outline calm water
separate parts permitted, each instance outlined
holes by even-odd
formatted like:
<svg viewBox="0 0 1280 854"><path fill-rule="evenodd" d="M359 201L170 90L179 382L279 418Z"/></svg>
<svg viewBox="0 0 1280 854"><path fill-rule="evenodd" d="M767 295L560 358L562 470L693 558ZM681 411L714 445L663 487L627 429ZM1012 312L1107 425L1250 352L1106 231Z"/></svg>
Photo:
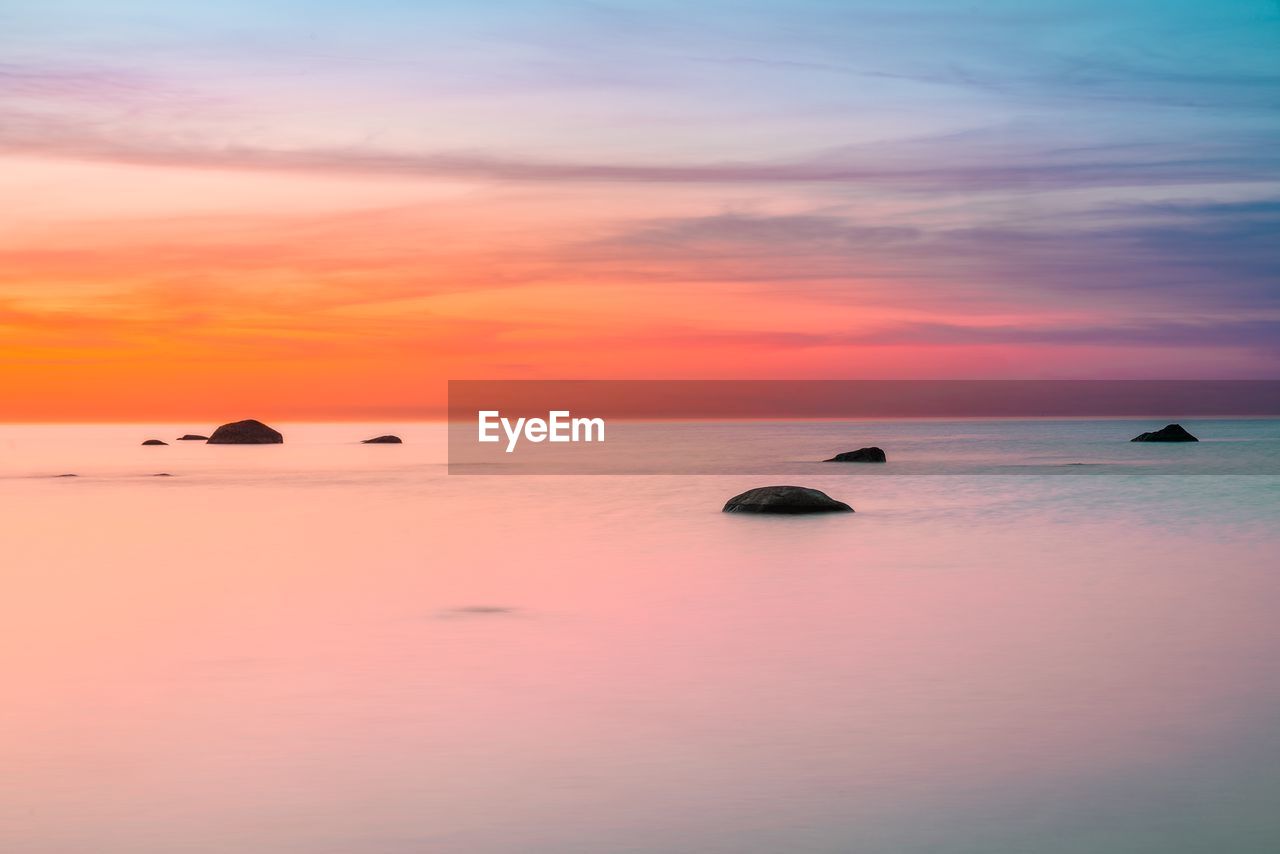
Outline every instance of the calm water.
<svg viewBox="0 0 1280 854"><path fill-rule="evenodd" d="M450 429L448 459L453 474L730 474L773 473L808 477L833 474L825 459L860 446L888 446L889 465L842 466L842 475L1031 474L1055 475L1108 474L1280 474L1280 422L1272 419L1198 420L1189 423L1202 440L1195 443L1131 443L1129 438L1164 425L1164 421L1117 419L1091 420L981 420L949 421L924 419L899 421L645 422L609 421L605 443L518 443L510 453L506 437L493 444L477 443L475 423L455 423Z"/></svg>
<svg viewBox="0 0 1280 854"><path fill-rule="evenodd" d="M727 496L770 481L751 476L467 477L446 474L444 429L431 425L283 425L284 447L137 446L213 425L0 426L0 627L5 696L0 706L0 850L25 854L324 854L704 852L719 854L993 854L1273 853L1280 834L1280 572L1280 477L1217 476L1052 477L1044 474L869 477L819 467L802 480L854 505L858 513L831 517L755 518L718 512ZM1276 446L1276 422L1236 423L1207 430L1261 469ZM859 428L792 429L801 458L867 444ZM1030 459L1025 426L952 424L952 434L995 431L1014 466ZM912 425L877 425L875 443L909 460ZM389 431L406 437L404 446L361 446L354 441ZM742 441L775 442L776 423Z"/></svg>

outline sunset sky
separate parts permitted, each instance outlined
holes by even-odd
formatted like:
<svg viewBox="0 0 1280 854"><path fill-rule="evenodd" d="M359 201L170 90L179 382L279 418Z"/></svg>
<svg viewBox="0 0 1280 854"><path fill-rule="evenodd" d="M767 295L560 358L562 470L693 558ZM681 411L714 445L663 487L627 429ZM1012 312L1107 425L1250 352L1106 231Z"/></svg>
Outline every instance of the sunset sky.
<svg viewBox="0 0 1280 854"><path fill-rule="evenodd" d="M1280 375L1280 3L1257 2L915 2L823 0L646 3L225 0L215 3L7 0L0 16L0 419L405 417L438 413L448 378L1274 378Z"/></svg>

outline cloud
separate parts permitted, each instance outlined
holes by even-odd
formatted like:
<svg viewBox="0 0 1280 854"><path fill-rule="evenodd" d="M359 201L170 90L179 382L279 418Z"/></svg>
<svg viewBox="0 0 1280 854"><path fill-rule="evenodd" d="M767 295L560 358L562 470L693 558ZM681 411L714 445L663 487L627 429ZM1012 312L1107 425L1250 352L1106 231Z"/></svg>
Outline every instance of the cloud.
<svg viewBox="0 0 1280 854"><path fill-rule="evenodd" d="M1280 356L1280 319L1259 320L1235 319L1218 321L1046 324L1022 326L964 326L952 324L930 323L900 325L861 335L853 335L837 339L844 344L879 344L941 346L993 344L1148 347L1265 349L1274 357Z"/></svg>
<svg viewBox="0 0 1280 854"><path fill-rule="evenodd" d="M831 284L813 291L821 298L840 302L841 280L850 301L871 299L945 301L949 293L965 300L977 295L1024 308L1054 304L1063 307L1150 307L1163 311L1280 310L1280 240L1280 199L1241 203L1174 203L1111 205L1082 214L1053 216L981 226L867 225L846 216L828 214L756 215L735 213L657 220L624 228L617 234L575 247L575 257L619 269L631 263L719 281L764 282L801 293L816 280ZM910 286L870 293L856 283L872 279L897 279Z"/></svg>
<svg viewBox="0 0 1280 854"><path fill-rule="evenodd" d="M681 347L749 347L757 349L784 350L823 348L858 348L867 346L952 348L956 347L1017 345L1137 348L1182 348L1192 351L1202 348L1258 349L1268 351L1272 357L1280 357L1280 320L1231 319L1218 321L1086 322L1041 322L1025 325L968 325L944 322L895 323L857 331L776 331L764 329L714 332L670 332L652 336L649 342Z"/></svg>
<svg viewBox="0 0 1280 854"><path fill-rule="evenodd" d="M1025 129L990 128L965 134L950 133L878 143L829 147L798 156L749 159L556 159L472 150L387 149L362 143L343 146L265 146L239 142L211 143L207 139L236 139L231 129L216 130L215 98L205 108L181 93L109 83L94 76L28 78L29 87L90 99L105 86L112 94L86 111L30 107L23 99L0 100L0 154L32 155L172 168L293 172L395 178L438 178L549 184L584 183L826 186L906 193L1025 192L1095 188L1212 185L1255 182L1280 171L1280 134L1262 132L1198 147L1151 143L1136 147L1131 143L1044 147Z"/></svg>
<svg viewBox="0 0 1280 854"><path fill-rule="evenodd" d="M85 68L48 65L35 66L27 64L0 62L0 88L6 99L28 98L55 101L71 100L84 101L115 97L132 100L150 95L154 90L154 81L147 75L118 68L90 70Z"/></svg>
<svg viewBox="0 0 1280 854"><path fill-rule="evenodd" d="M847 158L820 155L788 161L713 161L672 163L564 161L512 157L472 152L396 152L363 147L272 149L230 144L218 147L204 147L160 139L125 139L35 117L10 114L0 132L0 151L165 167L278 171L395 177L450 178L518 182L578 182L652 184L823 184L914 192L966 192L1235 183L1257 181L1257 171L1274 158L1239 154L1205 158L1170 156L1140 163L1116 159L1059 164L939 166L911 168L884 168Z"/></svg>

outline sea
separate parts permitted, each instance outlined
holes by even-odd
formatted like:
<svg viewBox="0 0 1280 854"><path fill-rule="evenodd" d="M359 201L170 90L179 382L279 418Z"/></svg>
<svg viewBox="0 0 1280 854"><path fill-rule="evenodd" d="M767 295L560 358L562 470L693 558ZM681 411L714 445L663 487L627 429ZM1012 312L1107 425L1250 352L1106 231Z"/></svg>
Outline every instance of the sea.
<svg viewBox="0 0 1280 854"><path fill-rule="evenodd" d="M442 423L282 423L283 446L219 446L172 440L215 424L1 425L0 435L0 851L16 854L1275 854L1280 837L1280 421L1256 419L1183 421L1201 443L1154 446L1126 441L1165 420L650 423L613 473L548 474L454 461ZM855 514L775 517L721 513L729 496L773 482L813 486L854 507ZM823 464L824 457L869 444L886 449L887 465ZM400 446L359 443L386 432L403 437ZM714 461L716 474L682 464Z"/></svg>

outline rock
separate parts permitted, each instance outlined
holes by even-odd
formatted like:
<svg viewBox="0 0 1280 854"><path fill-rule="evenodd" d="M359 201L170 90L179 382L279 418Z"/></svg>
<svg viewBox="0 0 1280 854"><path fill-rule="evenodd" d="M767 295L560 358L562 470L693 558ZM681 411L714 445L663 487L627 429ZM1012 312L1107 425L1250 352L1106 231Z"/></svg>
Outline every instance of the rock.
<svg viewBox="0 0 1280 854"><path fill-rule="evenodd" d="M445 609L437 613L437 619L475 618L512 616L519 613L518 609L504 606L495 606L479 605Z"/></svg>
<svg viewBox="0 0 1280 854"><path fill-rule="evenodd" d="M281 433L256 420L249 419L223 425L217 428L208 440L208 444L274 444L283 443L283 437Z"/></svg>
<svg viewBox="0 0 1280 854"><path fill-rule="evenodd" d="M208 441L209 437L195 434L187 434L179 437L178 441Z"/></svg>
<svg viewBox="0 0 1280 854"><path fill-rule="evenodd" d="M363 444L398 444L403 442L400 437L393 435L384 435L369 439L367 439L362 441Z"/></svg>
<svg viewBox="0 0 1280 854"><path fill-rule="evenodd" d="M173 477L170 473L161 472L163 473L156 473L151 476L155 477Z"/></svg>
<svg viewBox="0 0 1280 854"><path fill-rule="evenodd" d="M802 514L832 512L855 512L849 505L831 498L819 490L797 486L780 485L755 488L733 497L724 505L723 512L761 513L768 514Z"/></svg>
<svg viewBox="0 0 1280 854"><path fill-rule="evenodd" d="M885 463L887 459L884 451L878 447L865 447L853 451L841 453L832 458L825 460L825 462L847 462L870 463Z"/></svg>
<svg viewBox="0 0 1280 854"><path fill-rule="evenodd" d="M144 446L164 446L169 444L165 442L157 439L148 439L141 444Z"/></svg>
<svg viewBox="0 0 1280 854"><path fill-rule="evenodd" d="M1198 438L1192 435L1179 424L1170 424L1159 430L1151 432L1145 432L1129 441L1133 442L1198 442Z"/></svg>
<svg viewBox="0 0 1280 854"><path fill-rule="evenodd" d="M78 477L78 475L74 473L66 473L58 475L54 477L61 478L71 478Z"/></svg>

